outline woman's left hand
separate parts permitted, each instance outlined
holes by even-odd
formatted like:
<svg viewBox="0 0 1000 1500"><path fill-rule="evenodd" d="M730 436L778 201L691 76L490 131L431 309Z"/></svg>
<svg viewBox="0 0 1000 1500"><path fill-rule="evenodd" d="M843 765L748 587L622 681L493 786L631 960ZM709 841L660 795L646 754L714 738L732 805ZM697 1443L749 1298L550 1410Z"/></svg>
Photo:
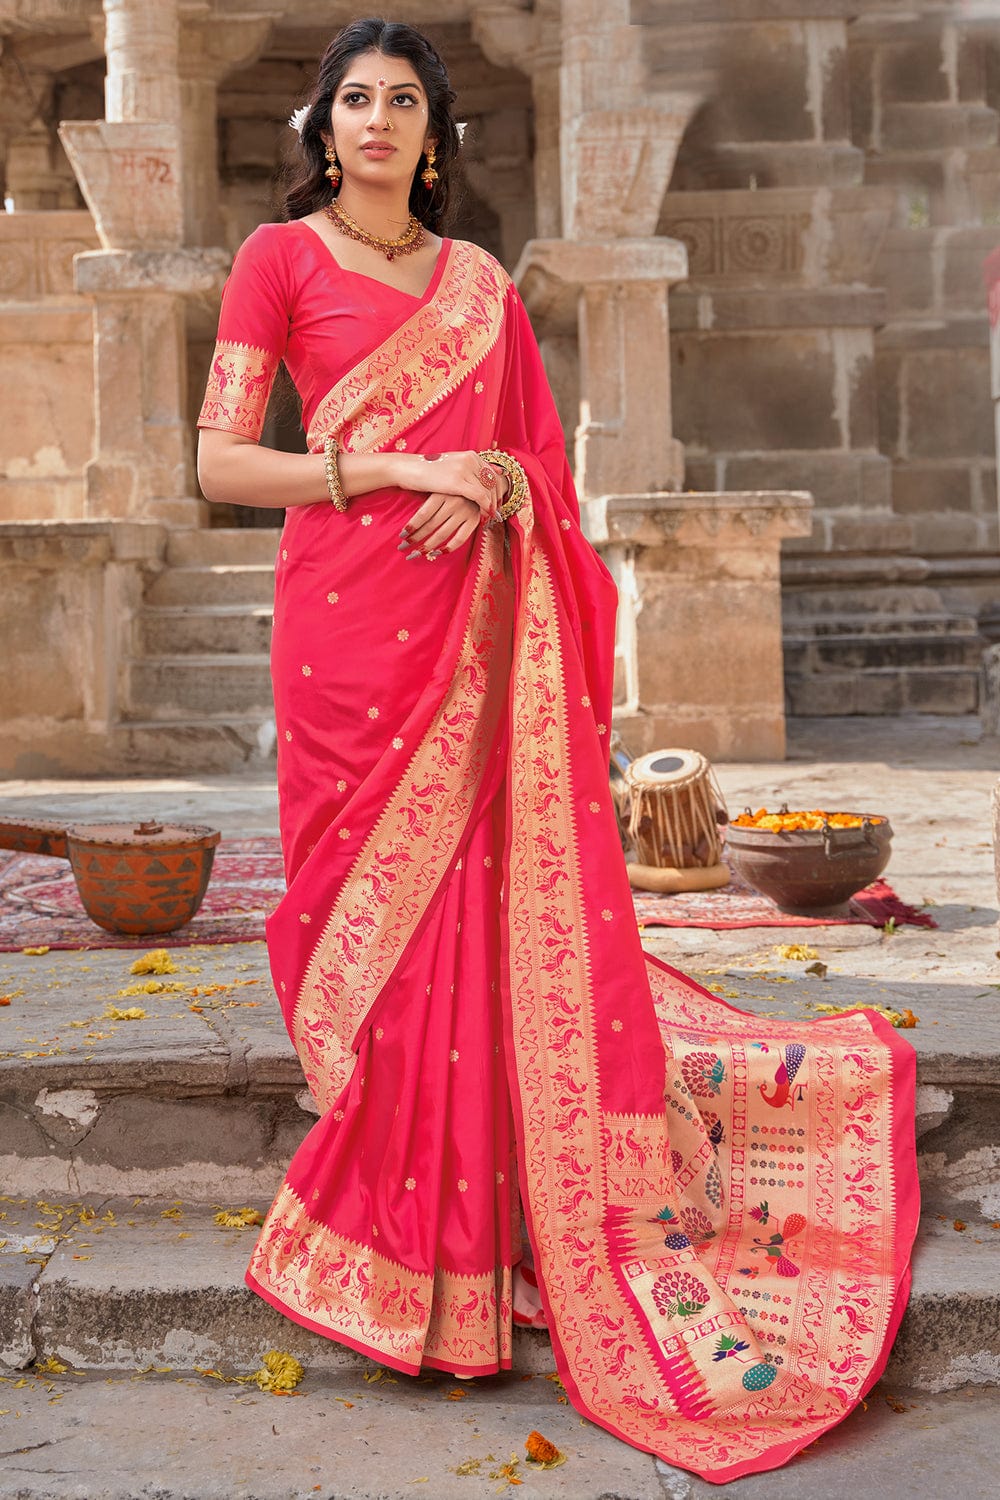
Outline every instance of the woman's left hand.
<svg viewBox="0 0 1000 1500"><path fill-rule="evenodd" d="M431 560L443 552L453 552L467 542L477 531L483 515L476 504L458 495L430 493L403 530L400 550L407 549L407 560L421 556Z"/></svg>

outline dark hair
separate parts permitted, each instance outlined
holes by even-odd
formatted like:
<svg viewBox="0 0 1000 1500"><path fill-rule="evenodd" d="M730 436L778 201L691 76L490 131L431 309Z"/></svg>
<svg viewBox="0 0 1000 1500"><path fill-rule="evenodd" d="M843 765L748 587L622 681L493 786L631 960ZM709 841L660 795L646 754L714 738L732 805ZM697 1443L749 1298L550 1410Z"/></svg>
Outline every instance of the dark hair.
<svg viewBox="0 0 1000 1500"><path fill-rule="evenodd" d="M334 194L326 174L327 163L321 129L328 129L333 99L354 57L370 52L404 59L412 65L425 91L429 108L428 134L437 140L435 167L438 177L429 190L420 179L420 168L415 172L409 196L409 210L428 228L436 232L445 222L452 194L460 139L450 108L456 100L443 61L431 42L412 26L371 17L351 22L334 37L322 58L299 139L301 159L294 169L283 199L287 218L298 219L326 205Z"/></svg>

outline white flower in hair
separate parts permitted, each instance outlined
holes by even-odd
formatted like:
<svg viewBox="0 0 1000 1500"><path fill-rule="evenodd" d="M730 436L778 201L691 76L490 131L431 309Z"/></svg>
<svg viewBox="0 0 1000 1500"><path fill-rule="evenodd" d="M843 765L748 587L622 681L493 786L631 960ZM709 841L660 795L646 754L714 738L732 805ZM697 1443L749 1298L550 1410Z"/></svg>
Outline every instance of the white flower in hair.
<svg viewBox="0 0 1000 1500"><path fill-rule="evenodd" d="M464 139L467 126L467 122L457 122L456 127L460 144L464 143Z"/></svg>
<svg viewBox="0 0 1000 1500"><path fill-rule="evenodd" d="M305 121L310 111L310 105L305 105L294 111L288 121L289 126L301 136Z"/></svg>

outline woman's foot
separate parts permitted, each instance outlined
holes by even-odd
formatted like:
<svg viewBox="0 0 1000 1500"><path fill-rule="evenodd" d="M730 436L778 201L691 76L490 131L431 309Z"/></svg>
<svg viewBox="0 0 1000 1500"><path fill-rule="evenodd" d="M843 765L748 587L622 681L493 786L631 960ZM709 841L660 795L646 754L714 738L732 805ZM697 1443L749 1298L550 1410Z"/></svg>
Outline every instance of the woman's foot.
<svg viewBox="0 0 1000 1500"><path fill-rule="evenodd" d="M547 1325L534 1269L522 1261L513 1268L513 1323L518 1326L545 1329Z"/></svg>

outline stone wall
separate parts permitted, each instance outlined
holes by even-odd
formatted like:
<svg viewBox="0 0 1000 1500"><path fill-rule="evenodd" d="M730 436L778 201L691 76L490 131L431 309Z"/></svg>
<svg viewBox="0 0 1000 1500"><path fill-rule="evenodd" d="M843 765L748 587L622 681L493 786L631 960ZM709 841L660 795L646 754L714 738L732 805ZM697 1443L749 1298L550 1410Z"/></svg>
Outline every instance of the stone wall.
<svg viewBox="0 0 1000 1500"><path fill-rule="evenodd" d="M0 385L4 392L3 422L0 426L0 519L72 519L84 515L83 469L91 454L93 438L93 333L91 305L73 290L73 255L97 246L91 215L85 211L35 211L0 215Z"/></svg>
<svg viewBox="0 0 1000 1500"><path fill-rule="evenodd" d="M650 451L667 455L648 482L702 494L706 516L719 493L808 490L816 497L806 535L804 510L781 548L787 702L793 712L967 711L975 707L979 651L1000 634L1000 570L988 332L979 263L1000 242L1000 20L936 0L399 0L394 13L426 27L447 56L465 120L465 201L454 231L486 245L513 270L529 242L646 237L677 242L689 259L649 337L629 333L651 411ZM14 394L0 440L0 521L142 515L175 525L227 527L279 516L206 506L193 493L193 431L214 335L220 273L229 254L259 221L280 216L275 174L294 147L287 113L303 99L315 59L351 9L344 2L245 0L238 25L223 0L10 0L0 20L19 65L0 104L0 169L18 212L0 217L0 374ZM642 445L617 439L611 403L594 419L594 354L580 358L576 302L568 315L538 319L571 454L585 489L641 490L647 479L615 481L616 451L623 469ZM659 135L651 138L655 170L628 177L631 152L655 104L681 139L669 190L646 228L622 227L659 174ZM113 179L115 152L126 141L160 140L173 179L154 223L147 193L128 194ZM57 134L59 120L96 213L103 253L79 258L73 282L72 244L92 253L98 245ZM670 572L666 550L643 541L628 566L642 562L650 599ZM293 402L276 400L267 439L285 447L298 443ZM640 26L649 87L637 88L625 20ZM582 293L591 332L621 290ZM670 356L647 378L654 342L670 330ZM105 45L114 53L104 100Z"/></svg>
<svg viewBox="0 0 1000 1500"><path fill-rule="evenodd" d="M14 777L97 773L109 769L112 741L120 723L126 665L132 642L133 621L141 605L145 585L163 566L165 531L146 522L82 521L0 522L4 662L2 719L0 723L0 768Z"/></svg>

